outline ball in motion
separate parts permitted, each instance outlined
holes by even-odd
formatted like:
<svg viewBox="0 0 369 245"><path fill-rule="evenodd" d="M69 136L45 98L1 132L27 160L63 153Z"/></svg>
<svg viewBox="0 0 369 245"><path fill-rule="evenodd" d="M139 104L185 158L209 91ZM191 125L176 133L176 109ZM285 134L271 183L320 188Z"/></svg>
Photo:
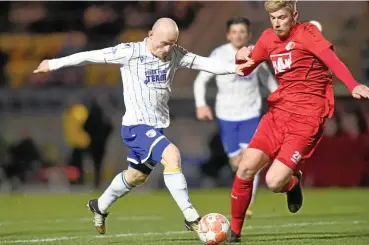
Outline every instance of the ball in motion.
<svg viewBox="0 0 369 245"><path fill-rule="evenodd" d="M216 245L221 243L225 241L229 235L230 231L230 224L228 220L224 215L216 213L211 213L206 215L200 220L199 225L199 237L201 241L205 244L210 245Z"/></svg>

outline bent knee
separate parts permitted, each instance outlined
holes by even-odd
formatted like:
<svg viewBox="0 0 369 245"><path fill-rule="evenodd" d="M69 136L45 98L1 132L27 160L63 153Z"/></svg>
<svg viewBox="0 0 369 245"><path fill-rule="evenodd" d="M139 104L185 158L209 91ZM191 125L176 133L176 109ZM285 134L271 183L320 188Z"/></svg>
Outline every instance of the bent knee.
<svg viewBox="0 0 369 245"><path fill-rule="evenodd" d="M136 186L144 184L147 180L149 175L142 173L142 172L132 168L129 168L125 173L125 179L129 185Z"/></svg>
<svg viewBox="0 0 369 245"><path fill-rule="evenodd" d="M165 169L176 169L181 168L181 159L179 149L173 144L169 144L165 149L162 156L162 163Z"/></svg>
<svg viewBox="0 0 369 245"><path fill-rule="evenodd" d="M247 149L242 156L242 158L239 163L238 168L237 174L239 178L246 179L250 179L254 177L258 172L259 170L265 166L268 162L268 157L262 152L258 150L254 149Z"/></svg>
<svg viewBox="0 0 369 245"><path fill-rule="evenodd" d="M276 193L279 193L283 187L285 183L285 179L278 176L272 173L270 173L268 172L266 176L266 184L270 190L271 190Z"/></svg>
<svg viewBox="0 0 369 245"><path fill-rule="evenodd" d="M258 170L257 168L252 165L244 164L239 164L237 172L238 177L240 177L242 179L251 179L257 174Z"/></svg>

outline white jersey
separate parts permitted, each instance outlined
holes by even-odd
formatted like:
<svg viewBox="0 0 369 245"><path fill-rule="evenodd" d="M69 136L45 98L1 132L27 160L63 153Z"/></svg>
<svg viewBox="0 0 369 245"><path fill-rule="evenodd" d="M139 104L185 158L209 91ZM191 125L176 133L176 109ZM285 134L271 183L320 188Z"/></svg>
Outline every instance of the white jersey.
<svg viewBox="0 0 369 245"><path fill-rule="evenodd" d="M145 41L132 43L122 43L114 47L98 50L79 53L58 59L54 59L49 61L50 70L55 70L64 67L82 65L90 63L99 63L118 64L120 67L124 90L123 94L126 111L121 124L128 126L142 124L148 125L157 128L164 128L168 127L170 123L168 103L171 90L171 86L175 72L179 68L186 68L206 71L218 74L234 74L236 70L236 65L230 63L226 64L212 58L205 58L189 52L183 48L177 45L174 46L165 61L159 59L150 52L147 48L147 39L143 40Z"/></svg>
<svg viewBox="0 0 369 245"><path fill-rule="evenodd" d="M215 110L216 116L220 119L230 121L238 121L245 120L259 116L260 114L262 104L262 100L259 88L260 82L264 84L272 92L278 87L277 83L274 76L271 72L266 64L262 62L250 75L242 77L235 74L216 76L216 83L218 88L218 92L216 98ZM204 72L200 72L195 81L194 86L194 92L196 107L205 106L206 104L205 98L206 84L213 78L214 74ZM230 42L215 49L210 56L214 58L219 59L228 64L234 64L236 52Z"/></svg>

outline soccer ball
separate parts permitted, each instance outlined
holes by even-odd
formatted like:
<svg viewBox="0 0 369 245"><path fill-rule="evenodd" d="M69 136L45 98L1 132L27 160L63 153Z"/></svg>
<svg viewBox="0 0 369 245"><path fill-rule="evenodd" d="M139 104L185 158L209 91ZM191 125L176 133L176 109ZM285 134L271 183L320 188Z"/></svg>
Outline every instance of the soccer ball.
<svg viewBox="0 0 369 245"><path fill-rule="evenodd" d="M210 245L216 245L225 241L229 235L230 229L230 224L226 217L221 214L215 213L211 213L206 215L200 220L199 225L199 237L201 241L205 244Z"/></svg>

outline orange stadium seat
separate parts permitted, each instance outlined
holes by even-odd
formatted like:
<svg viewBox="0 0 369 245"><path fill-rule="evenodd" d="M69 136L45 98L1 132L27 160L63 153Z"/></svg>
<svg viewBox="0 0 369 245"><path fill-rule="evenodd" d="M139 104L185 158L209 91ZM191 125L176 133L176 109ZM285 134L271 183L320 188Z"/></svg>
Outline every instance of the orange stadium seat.
<svg viewBox="0 0 369 245"><path fill-rule="evenodd" d="M147 31L140 29L128 29L119 35L118 39L122 42L135 42L142 41L147 35Z"/></svg>
<svg viewBox="0 0 369 245"><path fill-rule="evenodd" d="M110 65L97 64L93 65L89 65L85 66L86 81L88 85L92 86L107 85L114 85L119 84L120 80L119 73L119 66L115 65Z"/></svg>
<svg viewBox="0 0 369 245"><path fill-rule="evenodd" d="M120 76L119 67L120 66L114 65L106 65L106 79L105 84L108 85L113 86L119 84L121 80Z"/></svg>
<svg viewBox="0 0 369 245"><path fill-rule="evenodd" d="M11 88L18 88L22 87L29 76L32 75L33 70L38 66L38 61L34 61L30 60L32 61L10 61L7 65L7 72L9 76Z"/></svg>
<svg viewBox="0 0 369 245"><path fill-rule="evenodd" d="M60 50L63 46L65 42L67 34L65 33L51 33L53 34L43 35L34 35L32 39L32 51L33 55L32 59L38 60L39 61L44 58L47 57L55 57Z"/></svg>
<svg viewBox="0 0 369 245"><path fill-rule="evenodd" d="M1 47L5 52L9 54L11 60L23 60L30 50L31 46L30 44L31 36L28 34L3 34L0 39Z"/></svg>

